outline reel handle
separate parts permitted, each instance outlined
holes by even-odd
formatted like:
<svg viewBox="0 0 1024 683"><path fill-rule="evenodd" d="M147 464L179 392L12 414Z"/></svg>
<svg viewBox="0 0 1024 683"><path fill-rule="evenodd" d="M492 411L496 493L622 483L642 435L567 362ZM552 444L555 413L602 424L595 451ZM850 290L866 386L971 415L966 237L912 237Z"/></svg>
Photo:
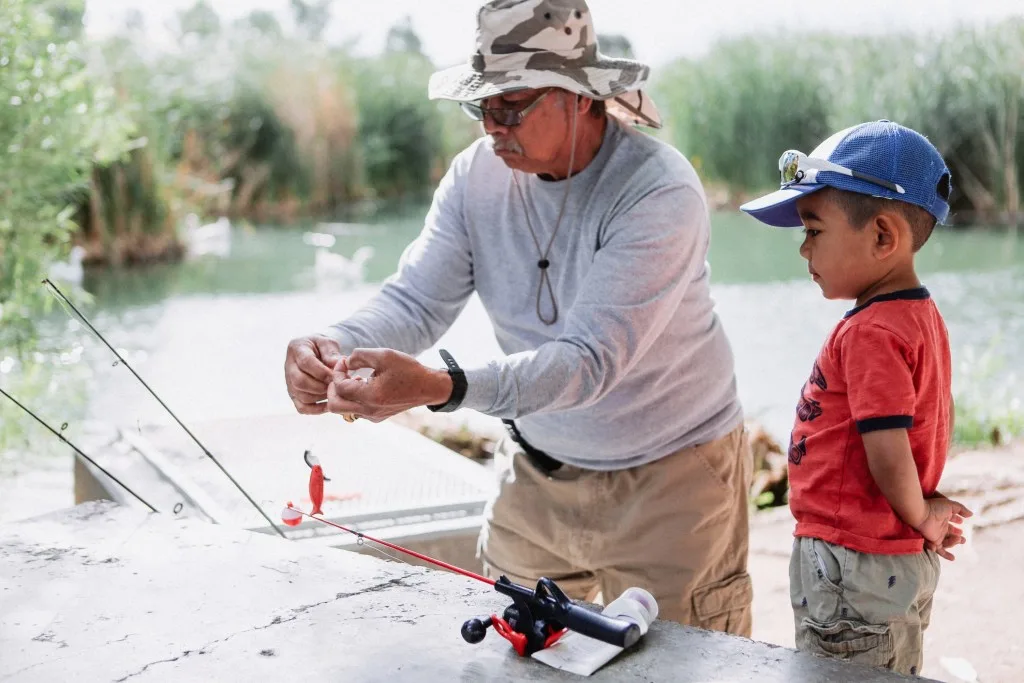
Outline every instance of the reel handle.
<svg viewBox="0 0 1024 683"><path fill-rule="evenodd" d="M483 618L472 618L466 621L461 628L461 634L465 641L471 644L476 644L481 642L485 637L487 632L487 628L492 626L493 622L491 617Z"/></svg>

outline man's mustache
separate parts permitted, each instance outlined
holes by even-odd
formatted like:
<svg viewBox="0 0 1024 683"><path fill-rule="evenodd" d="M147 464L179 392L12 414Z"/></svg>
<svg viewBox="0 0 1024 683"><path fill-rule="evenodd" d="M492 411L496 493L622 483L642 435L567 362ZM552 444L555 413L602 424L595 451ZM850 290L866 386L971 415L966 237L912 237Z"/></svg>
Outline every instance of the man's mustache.
<svg viewBox="0 0 1024 683"><path fill-rule="evenodd" d="M505 151L517 154L523 154L523 150L517 141L511 138L492 138L495 151Z"/></svg>

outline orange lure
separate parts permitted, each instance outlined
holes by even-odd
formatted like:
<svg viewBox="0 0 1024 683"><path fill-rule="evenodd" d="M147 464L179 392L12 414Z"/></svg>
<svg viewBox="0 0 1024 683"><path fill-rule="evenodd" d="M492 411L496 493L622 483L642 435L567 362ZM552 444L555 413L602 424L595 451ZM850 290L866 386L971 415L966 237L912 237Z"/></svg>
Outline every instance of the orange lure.
<svg viewBox="0 0 1024 683"><path fill-rule="evenodd" d="M309 493L313 508L310 514L312 515L323 514L321 507L324 499L324 481L331 481L324 476L322 467L319 463L318 459L307 450L304 454L304 461L311 467L311 472L309 482Z"/></svg>
<svg viewBox="0 0 1024 683"><path fill-rule="evenodd" d="M324 482L325 480L321 465L314 465L311 471L309 482L309 492L310 498L313 504L311 515L323 514L321 507L324 496Z"/></svg>

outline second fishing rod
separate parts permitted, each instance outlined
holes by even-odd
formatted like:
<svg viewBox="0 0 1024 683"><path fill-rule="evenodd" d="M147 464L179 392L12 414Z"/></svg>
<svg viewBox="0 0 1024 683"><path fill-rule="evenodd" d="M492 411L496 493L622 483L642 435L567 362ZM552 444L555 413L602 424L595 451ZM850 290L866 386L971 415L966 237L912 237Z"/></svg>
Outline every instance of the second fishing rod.
<svg viewBox="0 0 1024 683"><path fill-rule="evenodd" d="M282 538L287 538L282 530L249 494L212 453L136 371L128 362L106 339L89 320L49 278L42 280L43 285L56 297L68 315L76 319L87 327L90 331L117 359L117 363L123 365L139 382L172 418L201 450L205 456L211 460L259 513Z"/></svg>

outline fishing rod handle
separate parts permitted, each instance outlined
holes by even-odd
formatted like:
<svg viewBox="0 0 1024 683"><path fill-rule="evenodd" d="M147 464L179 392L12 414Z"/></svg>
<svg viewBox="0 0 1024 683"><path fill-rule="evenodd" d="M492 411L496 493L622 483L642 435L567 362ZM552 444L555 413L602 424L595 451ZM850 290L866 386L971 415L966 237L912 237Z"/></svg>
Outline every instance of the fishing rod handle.
<svg viewBox="0 0 1024 683"><path fill-rule="evenodd" d="M600 641L624 648L629 648L639 640L642 635L639 626L631 621L609 617L576 604L563 605L563 610L558 619L568 628L573 631Z"/></svg>

